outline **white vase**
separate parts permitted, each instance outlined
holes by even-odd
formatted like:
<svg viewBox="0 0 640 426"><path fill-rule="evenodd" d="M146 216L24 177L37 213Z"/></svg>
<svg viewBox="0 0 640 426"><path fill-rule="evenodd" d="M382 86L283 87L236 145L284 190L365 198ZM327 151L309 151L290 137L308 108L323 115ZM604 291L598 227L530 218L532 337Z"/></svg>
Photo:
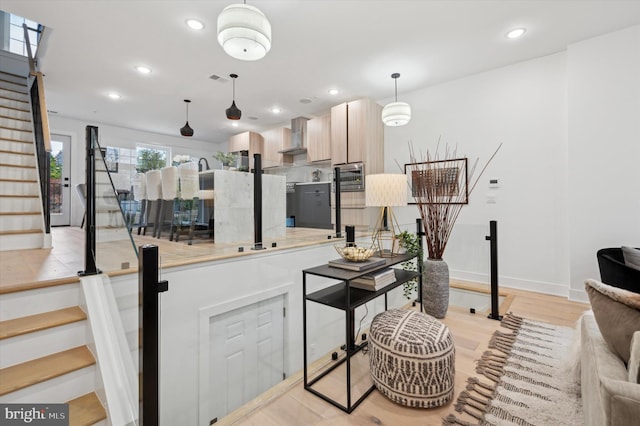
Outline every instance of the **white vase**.
<svg viewBox="0 0 640 426"><path fill-rule="evenodd" d="M423 306L426 313L436 318L441 319L445 317L448 309L449 299L449 271L447 263L441 259L427 259L423 262L422 299Z"/></svg>

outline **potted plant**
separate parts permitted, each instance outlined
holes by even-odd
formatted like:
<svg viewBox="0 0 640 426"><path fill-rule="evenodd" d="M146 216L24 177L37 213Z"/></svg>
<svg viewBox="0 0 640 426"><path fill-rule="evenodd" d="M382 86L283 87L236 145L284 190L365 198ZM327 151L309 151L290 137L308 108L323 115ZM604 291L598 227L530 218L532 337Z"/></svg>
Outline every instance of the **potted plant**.
<svg viewBox="0 0 640 426"><path fill-rule="evenodd" d="M468 203L469 197L486 168L500 148L501 143L476 177L471 183L479 159L475 161L470 170L467 169L467 158L458 156L456 150L445 149L444 156L439 154L439 142L433 155L427 149L425 159L417 160L410 145L411 164L409 170L412 177L412 194L421 216L425 234L427 258L423 263L422 302L426 313L437 318L444 318L448 309L449 299L449 267L442 257L455 223L463 206Z"/></svg>
<svg viewBox="0 0 640 426"><path fill-rule="evenodd" d="M399 242L399 248L408 254L417 255L417 259L415 258L401 263L402 269L409 271L417 271L418 262L423 263L423 250L419 243L419 237L414 233L405 230L395 236ZM403 285L403 294L407 299L411 299L412 295L417 289L418 279L414 278Z"/></svg>
<svg viewBox="0 0 640 426"><path fill-rule="evenodd" d="M236 158L235 154L231 153L227 153L220 151L219 151L213 155L213 158L217 160L221 163L222 163L223 167L228 168L234 165Z"/></svg>

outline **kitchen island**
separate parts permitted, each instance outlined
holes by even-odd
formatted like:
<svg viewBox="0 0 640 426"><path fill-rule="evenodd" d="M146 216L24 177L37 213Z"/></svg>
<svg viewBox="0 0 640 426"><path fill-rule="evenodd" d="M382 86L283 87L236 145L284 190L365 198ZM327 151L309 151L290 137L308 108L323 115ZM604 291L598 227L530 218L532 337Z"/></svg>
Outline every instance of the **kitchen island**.
<svg viewBox="0 0 640 426"><path fill-rule="evenodd" d="M200 183L201 189L214 189L213 213L214 239L215 243L228 243L254 241L254 177L253 173L225 170L207 170L200 173ZM286 196L285 176L262 174L262 231L263 241L285 235Z"/></svg>

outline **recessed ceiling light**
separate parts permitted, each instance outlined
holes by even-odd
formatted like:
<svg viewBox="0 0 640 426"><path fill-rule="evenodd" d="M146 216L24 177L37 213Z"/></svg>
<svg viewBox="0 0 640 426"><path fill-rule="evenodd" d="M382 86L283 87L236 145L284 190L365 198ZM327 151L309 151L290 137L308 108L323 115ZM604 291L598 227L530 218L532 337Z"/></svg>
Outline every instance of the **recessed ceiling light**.
<svg viewBox="0 0 640 426"><path fill-rule="evenodd" d="M196 30L201 30L204 28L204 24L200 21L195 19L187 19L186 23L191 29Z"/></svg>
<svg viewBox="0 0 640 426"><path fill-rule="evenodd" d="M257 120L260 118L253 116L248 117L249 120Z"/></svg>
<svg viewBox="0 0 640 426"><path fill-rule="evenodd" d="M117 100L121 98L121 94L120 96L119 94L114 92L111 92L107 94L108 97L112 99Z"/></svg>
<svg viewBox="0 0 640 426"><path fill-rule="evenodd" d="M276 107L272 108L271 112L275 114L279 114L281 112L280 108Z"/></svg>
<svg viewBox="0 0 640 426"><path fill-rule="evenodd" d="M507 38L511 39L515 39L520 37L525 34L526 30L525 28L515 28L517 29L510 30L506 35Z"/></svg>
<svg viewBox="0 0 640 426"><path fill-rule="evenodd" d="M337 95L339 93L338 89L331 89L327 92L332 95Z"/></svg>
<svg viewBox="0 0 640 426"><path fill-rule="evenodd" d="M300 103L307 104L312 103L312 99L308 98L303 98L299 100Z"/></svg>
<svg viewBox="0 0 640 426"><path fill-rule="evenodd" d="M235 121L230 124L234 127L238 127L239 125L240 124L236 121Z"/></svg>
<svg viewBox="0 0 640 426"><path fill-rule="evenodd" d="M136 66L135 69L141 74L150 74L152 71L149 67L143 66Z"/></svg>

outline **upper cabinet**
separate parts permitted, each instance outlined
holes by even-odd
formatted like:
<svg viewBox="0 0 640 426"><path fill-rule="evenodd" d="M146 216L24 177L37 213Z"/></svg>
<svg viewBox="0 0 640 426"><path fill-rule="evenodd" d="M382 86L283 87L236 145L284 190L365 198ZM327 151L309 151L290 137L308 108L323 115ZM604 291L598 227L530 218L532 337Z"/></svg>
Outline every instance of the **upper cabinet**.
<svg viewBox="0 0 640 426"><path fill-rule="evenodd" d="M320 117L310 119L307 123L307 161L310 162L323 161L331 159L331 114L327 114Z"/></svg>
<svg viewBox="0 0 640 426"><path fill-rule="evenodd" d="M254 132L245 132L232 136L229 140L229 152L236 152L245 151L248 156L248 165L249 169L253 169L253 155L257 153L262 154L263 150L263 136Z"/></svg>
<svg viewBox="0 0 640 426"><path fill-rule="evenodd" d="M293 159L293 155L285 155L278 152L291 146L291 129L282 127L262 132L263 142L262 162L264 168L274 167L292 163Z"/></svg>
<svg viewBox="0 0 640 426"><path fill-rule="evenodd" d="M382 107L372 100L366 99L361 99L355 101L339 104L331 109L331 156L332 164L338 164L360 162L364 162L367 174L384 172L384 130L381 118Z"/></svg>

